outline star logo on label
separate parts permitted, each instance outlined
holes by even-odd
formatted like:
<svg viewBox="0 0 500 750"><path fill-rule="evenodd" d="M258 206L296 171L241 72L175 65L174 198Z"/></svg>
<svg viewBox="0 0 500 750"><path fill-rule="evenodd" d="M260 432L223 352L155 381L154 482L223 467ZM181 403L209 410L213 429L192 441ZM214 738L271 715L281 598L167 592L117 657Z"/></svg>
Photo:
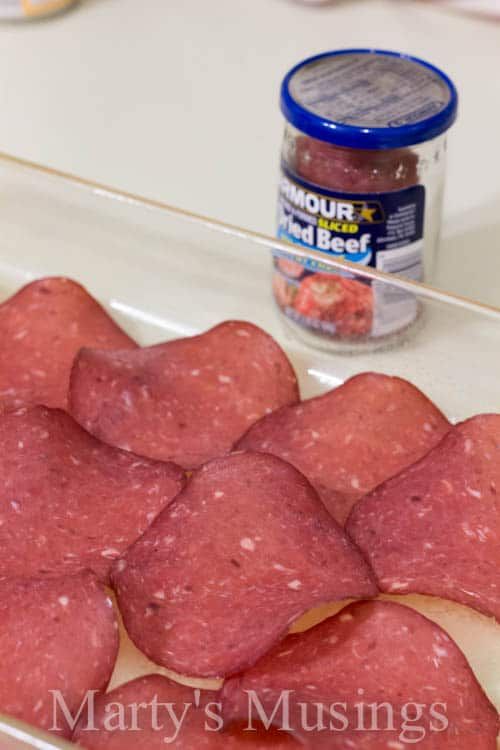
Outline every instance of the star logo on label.
<svg viewBox="0 0 500 750"><path fill-rule="evenodd" d="M376 212L376 208L369 208L366 203L361 209L359 213L361 218L367 222L371 223L374 222L374 215Z"/></svg>

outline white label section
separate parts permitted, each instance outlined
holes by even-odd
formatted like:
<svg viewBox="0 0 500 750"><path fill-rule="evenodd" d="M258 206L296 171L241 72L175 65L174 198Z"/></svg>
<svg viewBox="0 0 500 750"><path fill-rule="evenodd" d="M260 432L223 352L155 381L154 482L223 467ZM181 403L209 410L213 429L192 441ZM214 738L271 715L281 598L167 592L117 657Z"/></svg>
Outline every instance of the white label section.
<svg viewBox="0 0 500 750"><path fill-rule="evenodd" d="M388 273L395 273L416 281L421 281L423 277L423 267L422 263L423 251L423 240L420 240L402 247L394 249L390 249L378 252L376 266L378 270Z"/></svg>
<svg viewBox="0 0 500 750"><path fill-rule="evenodd" d="M385 336L410 324L415 320L418 310L418 302L415 296L395 286L375 281L373 285L374 303L374 317L372 333L375 337ZM381 252L377 256L377 269L387 273L394 273L419 282L423 274L422 257L424 241L420 240L407 246Z"/></svg>

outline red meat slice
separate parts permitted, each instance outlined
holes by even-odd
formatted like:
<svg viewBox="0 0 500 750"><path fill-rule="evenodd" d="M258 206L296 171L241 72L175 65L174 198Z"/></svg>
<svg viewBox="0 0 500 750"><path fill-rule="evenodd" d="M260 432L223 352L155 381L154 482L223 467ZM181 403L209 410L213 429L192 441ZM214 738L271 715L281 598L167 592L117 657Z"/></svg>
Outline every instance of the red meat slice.
<svg viewBox="0 0 500 750"><path fill-rule="evenodd" d="M164 506L168 504L182 487L184 479L182 470L175 465L149 461L104 445L87 433L65 412L38 407L5 413L0 416L0 578L17 576L21 577L70 574L88 567L105 581L112 561L138 538Z"/></svg>
<svg viewBox="0 0 500 750"><path fill-rule="evenodd" d="M269 718L281 698L275 718L276 724L284 726L283 702L288 701L290 708L290 726L314 748L392 750L413 746L427 750L466 750L495 750L498 727L498 714L483 692L461 651L441 628L412 609L390 602L357 602L304 634L290 636L249 671L228 681L223 688L223 713L227 722L248 717L249 709L248 691L252 691L253 716L259 703ZM312 731L319 728L317 719L323 719L324 731L305 732L308 722ZM385 706L372 719L373 704ZM433 705L448 723L433 716ZM337 718L329 712L332 704L342 718ZM416 717L419 703L422 716ZM391 713L394 723L392 732L390 722ZM299 710L302 702L308 708Z"/></svg>
<svg viewBox="0 0 500 750"><path fill-rule="evenodd" d="M66 408L70 371L75 356L81 347L90 346L106 349L131 349L137 346L133 340L127 336L83 287L67 278L47 278L28 284L0 306L0 404L5 408L16 408L22 405L42 404L56 408Z"/></svg>
<svg viewBox="0 0 500 750"><path fill-rule="evenodd" d="M357 550L327 513L307 480L289 464L267 454L240 453L212 461L194 473L184 491L114 567L112 577L126 628L135 644L155 662L184 674L205 677L221 677L248 667L287 633L289 625L303 613L317 604L352 597L368 597L376 594L371 572Z"/></svg>
<svg viewBox="0 0 500 750"><path fill-rule="evenodd" d="M218 693L204 692L180 685L158 675L151 675L128 683L96 699L93 720L89 725L90 711L80 721L72 738L75 743L90 750L158 750L169 747L185 750L218 750L222 747L228 750L256 750L298 748L298 744L290 735L269 731L248 732L232 728L226 731L222 728L220 697ZM123 706L121 727L118 706ZM115 716L114 720L110 718L111 713ZM155 718L155 704L157 713Z"/></svg>
<svg viewBox="0 0 500 750"><path fill-rule="evenodd" d="M238 444L238 448L272 453L292 463L310 480L330 512L342 524L355 502L383 481L419 459L438 443L451 427L436 406L408 381L380 374L366 373L354 377L333 391L295 406L286 407L263 419L251 428Z"/></svg>
<svg viewBox="0 0 500 750"><path fill-rule="evenodd" d="M370 560L383 591L401 594L416 592L437 596L464 604L500 620L500 415L483 415L472 418L453 428L444 440L421 461L375 490L356 506L348 522L348 531Z"/></svg>
<svg viewBox="0 0 500 750"><path fill-rule="evenodd" d="M373 150L359 150L338 147L306 136L299 136L296 141L295 170L300 177L319 186L336 191L340 190L350 193L370 193L385 192L404 189L418 184L418 156L409 149Z"/></svg>
<svg viewBox="0 0 500 750"><path fill-rule="evenodd" d="M281 406L296 402L299 396L295 373L284 353L272 338L259 328L245 322L231 321L221 324L201 335L169 342L133 352L107 352L83 350L77 359L72 373L70 401L71 411L79 423L105 442L155 459L175 461L186 468L193 468L212 458L228 452L238 437L259 418Z"/></svg>
<svg viewBox="0 0 500 750"><path fill-rule="evenodd" d="M111 676L118 651L118 631L111 601L91 574L84 573L77 576L46 579L13 579L0 581L0 711L39 727L67 737L71 736L71 728L65 719L64 708L75 716L88 691L105 689ZM57 695L50 691L60 691Z"/></svg>
<svg viewBox="0 0 500 750"><path fill-rule="evenodd" d="M293 302L293 307L302 315L311 319L334 323L336 332L339 336L348 338L368 335L372 329L373 317L373 294L371 286L352 279L348 279L334 274L319 273L307 277L301 281L298 291Z"/></svg>

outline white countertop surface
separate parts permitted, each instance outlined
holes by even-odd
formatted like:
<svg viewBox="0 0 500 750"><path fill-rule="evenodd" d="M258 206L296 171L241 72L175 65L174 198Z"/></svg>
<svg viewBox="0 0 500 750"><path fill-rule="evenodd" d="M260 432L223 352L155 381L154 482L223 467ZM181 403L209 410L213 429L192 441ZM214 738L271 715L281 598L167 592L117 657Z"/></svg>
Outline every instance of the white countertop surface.
<svg viewBox="0 0 500 750"><path fill-rule="evenodd" d="M288 68L303 57L334 47L372 46L396 49L419 55L439 65L453 77L461 95L461 115L450 136L449 167L441 261L436 282L449 289L500 306L500 25L439 9L413 0L338 0L316 7L285 0L84 0L73 11L50 20L30 24L0 24L0 150L253 229L273 234L278 160L283 123L277 103L280 80Z"/></svg>

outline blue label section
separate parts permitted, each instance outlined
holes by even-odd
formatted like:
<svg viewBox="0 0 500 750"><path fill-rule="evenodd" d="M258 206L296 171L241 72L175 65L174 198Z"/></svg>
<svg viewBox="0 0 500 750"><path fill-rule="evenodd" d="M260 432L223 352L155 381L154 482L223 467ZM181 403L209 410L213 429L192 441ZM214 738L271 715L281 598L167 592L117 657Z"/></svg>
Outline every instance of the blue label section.
<svg viewBox="0 0 500 750"><path fill-rule="evenodd" d="M283 240L324 252L337 259L344 259L376 268L382 267L377 257L381 253L410 245L423 239L425 204L425 189L420 184L401 191L371 194L340 193L324 190L318 193L318 188L299 179L283 168L280 188L277 237ZM404 267L404 260L403 267L394 271L400 273L410 270ZM421 258L413 258L421 265Z"/></svg>
<svg viewBox="0 0 500 750"><path fill-rule="evenodd" d="M342 259L417 280L422 280L424 238L425 190L420 184L400 191L365 194L343 193L324 190L297 178L283 167L278 206L278 238L304 248L317 250L334 259ZM407 326L417 317L418 305L415 296L390 285L361 279L349 270L335 271L317 259L286 259L276 252L273 286L276 300L287 316L304 326L326 335L346 338L382 337Z"/></svg>

